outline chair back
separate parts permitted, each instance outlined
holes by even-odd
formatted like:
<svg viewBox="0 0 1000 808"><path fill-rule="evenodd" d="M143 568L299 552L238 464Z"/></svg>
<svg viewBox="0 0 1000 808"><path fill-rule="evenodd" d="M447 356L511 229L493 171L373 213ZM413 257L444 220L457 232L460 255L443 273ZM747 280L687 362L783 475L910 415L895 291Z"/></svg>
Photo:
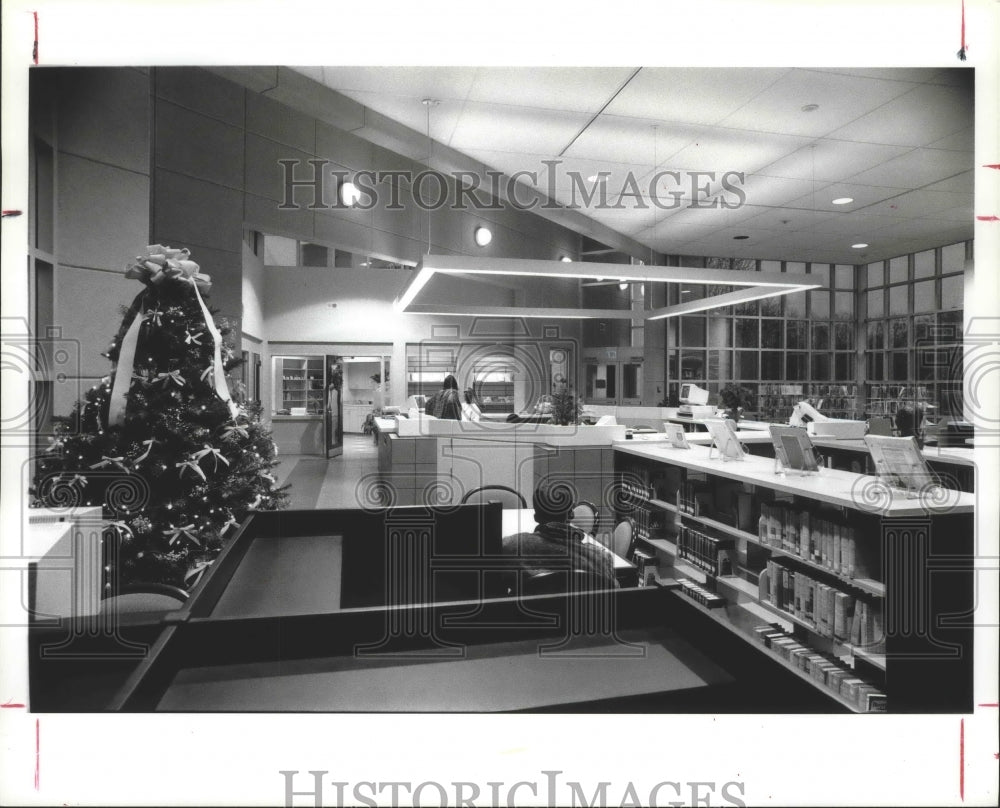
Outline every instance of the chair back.
<svg viewBox="0 0 1000 808"><path fill-rule="evenodd" d="M889 417L881 416L874 416L868 419L868 434L873 435L892 436L893 432L893 426L892 421Z"/></svg>
<svg viewBox="0 0 1000 808"><path fill-rule="evenodd" d="M618 556L629 560L634 549L636 529L634 520L630 518L625 518L618 522L613 531L612 536L612 551Z"/></svg>
<svg viewBox="0 0 1000 808"><path fill-rule="evenodd" d="M481 504L495 501L500 502L504 509L526 509L528 505L524 497L517 491L509 486L499 485L486 485L469 491L461 498L461 504Z"/></svg>
<svg viewBox="0 0 1000 808"><path fill-rule="evenodd" d="M569 520L570 524L578 528L587 534L594 535L599 516L599 510L593 503L586 501L581 501L574 506Z"/></svg>
<svg viewBox="0 0 1000 808"><path fill-rule="evenodd" d="M115 595L104 599L101 604L101 612L106 614L111 613L122 615L160 615L182 608L189 594L180 588L164 584L151 583L124 587Z"/></svg>

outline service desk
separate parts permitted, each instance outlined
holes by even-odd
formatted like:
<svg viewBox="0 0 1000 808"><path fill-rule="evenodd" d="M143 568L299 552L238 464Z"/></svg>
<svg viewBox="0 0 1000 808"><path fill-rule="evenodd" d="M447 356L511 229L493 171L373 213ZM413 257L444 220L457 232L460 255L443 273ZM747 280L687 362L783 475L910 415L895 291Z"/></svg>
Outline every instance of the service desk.
<svg viewBox="0 0 1000 808"><path fill-rule="evenodd" d="M652 588L515 598L478 598L439 603L387 586L404 601L360 606L347 595L360 564L387 558L380 552L347 553L348 546L380 543L372 528L382 523L389 546L399 540L409 572L476 571L476 579L495 561L502 530L519 531L531 517L515 510L501 521L498 504L459 507L434 519L420 507L352 517L343 512L266 512L251 516L208 573L184 608L164 619L163 630L149 656L114 700L114 709L181 711L472 711L552 709L572 705L605 705L640 697L677 710L691 692L732 684L734 678L671 626L663 589ZM485 537L456 534L456 528L495 525ZM435 541L444 532L455 534L454 540Z"/></svg>
<svg viewBox="0 0 1000 808"><path fill-rule="evenodd" d="M111 709L135 711L574 711L671 712L840 710L772 663L726 637L718 638L692 607L658 586L518 597L485 597L434 603L418 597L376 605L347 605L347 591L360 556L341 558L339 594L333 584L336 538L345 551L360 525L379 544L371 530L378 521L401 541L412 569L439 572L473 570L479 583L502 530L522 528L529 516L515 512L501 521L498 504L461 507L439 515L438 528L479 521L497 527L480 541L434 543L437 534L424 508L406 508L362 518L353 528L344 512L261 512L247 520L181 610L164 619L161 632L146 659L113 700ZM269 568L268 584L258 583ZM276 538L285 546L276 553Z"/></svg>

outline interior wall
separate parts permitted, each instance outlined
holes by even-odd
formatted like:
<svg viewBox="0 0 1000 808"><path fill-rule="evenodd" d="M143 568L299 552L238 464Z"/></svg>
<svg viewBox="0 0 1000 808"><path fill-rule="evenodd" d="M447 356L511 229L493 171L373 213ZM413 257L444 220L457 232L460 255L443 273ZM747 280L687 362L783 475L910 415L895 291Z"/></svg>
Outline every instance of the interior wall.
<svg viewBox="0 0 1000 808"><path fill-rule="evenodd" d="M44 68L32 72L33 100L40 108L32 114L36 134L53 139L55 180L53 325L61 329L61 336L79 346L79 366L73 369L81 385L54 385L54 413L65 414L70 410L81 387L91 386L112 370L109 361L102 354L114 336L122 316L121 306L128 305L142 289L141 283L123 277L124 266L149 243L149 70L142 68Z"/></svg>
<svg viewBox="0 0 1000 808"><path fill-rule="evenodd" d="M330 245L359 254L416 264L426 252L549 259L580 252L580 235L528 212L507 208L496 211L462 211L446 207L428 212L415 205L402 187L403 209L391 210L389 184L378 185L379 203L369 210L336 208L335 172L363 170L419 172L424 166L278 102L201 68L165 67L153 69L154 105L153 239L176 246L187 246L213 280L213 303L223 315L239 320L241 328L254 329L253 279L244 279L244 273L257 271L254 262L246 262L242 234L244 225L264 233ZM343 278L348 292L355 287L358 295L332 322L327 304L330 291L321 277L295 276L296 289L285 292L270 268L265 271L262 340L345 341L371 338L373 327L395 343L430 338L436 325L457 325L472 332L468 318L397 317L388 305L392 298L361 279ZM291 178L299 180L319 179L320 187L293 188L292 200L286 200L286 175L280 160L298 160ZM487 223L494 233L491 244L481 249L472 241L476 224ZM495 324L484 329L492 339L513 333L514 326ZM475 301L486 304L497 296L482 295L488 284L475 289ZM317 175L308 160L324 161ZM394 348L394 362L402 363L406 356ZM562 325L563 333L574 333L575 326ZM456 303L471 299L456 292ZM510 305L508 296L493 305Z"/></svg>

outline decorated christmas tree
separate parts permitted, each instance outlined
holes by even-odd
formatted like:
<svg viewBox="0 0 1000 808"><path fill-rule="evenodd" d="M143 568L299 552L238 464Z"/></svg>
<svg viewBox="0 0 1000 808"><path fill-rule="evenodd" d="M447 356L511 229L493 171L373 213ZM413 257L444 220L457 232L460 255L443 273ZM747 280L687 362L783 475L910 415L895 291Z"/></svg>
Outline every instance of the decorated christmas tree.
<svg viewBox="0 0 1000 808"><path fill-rule="evenodd" d="M88 391L68 418L58 419L50 448L38 462L32 491L37 504L64 508L71 505L102 505L115 550L118 583L155 582L189 586L215 557L250 510L281 508L287 495L275 485L276 448L256 406L238 405L231 397L225 373L242 364L225 340L204 300L211 281L189 257L189 252L152 244L124 273L146 285L126 312L121 325L105 355L114 363L114 372Z"/></svg>

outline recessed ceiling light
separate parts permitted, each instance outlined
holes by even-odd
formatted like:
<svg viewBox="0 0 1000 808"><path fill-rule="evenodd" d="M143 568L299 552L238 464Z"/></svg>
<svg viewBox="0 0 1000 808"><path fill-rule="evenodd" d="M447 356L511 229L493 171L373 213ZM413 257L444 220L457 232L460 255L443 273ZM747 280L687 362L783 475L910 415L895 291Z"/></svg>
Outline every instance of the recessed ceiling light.
<svg viewBox="0 0 1000 808"><path fill-rule="evenodd" d="M832 200L832 204L837 205L843 205L848 204L854 201L852 197L841 197Z"/></svg>
<svg viewBox="0 0 1000 808"><path fill-rule="evenodd" d="M819 105L814 103L810 103L805 105L801 107L801 111L809 113L815 111L819 109Z"/></svg>
<svg viewBox="0 0 1000 808"><path fill-rule="evenodd" d="M855 249L861 249L866 248L870 245L866 243L857 243L850 245Z"/></svg>
<svg viewBox="0 0 1000 808"><path fill-rule="evenodd" d="M340 185L339 194L341 204L347 207L353 207L359 201L361 194L360 190L353 182L345 181Z"/></svg>
<svg viewBox="0 0 1000 808"><path fill-rule="evenodd" d="M487 227L480 226L475 229L474 234L475 243L481 247L488 245L492 239L492 233Z"/></svg>
<svg viewBox="0 0 1000 808"><path fill-rule="evenodd" d="M735 240L744 240L749 239L749 235L739 235L732 238Z"/></svg>

